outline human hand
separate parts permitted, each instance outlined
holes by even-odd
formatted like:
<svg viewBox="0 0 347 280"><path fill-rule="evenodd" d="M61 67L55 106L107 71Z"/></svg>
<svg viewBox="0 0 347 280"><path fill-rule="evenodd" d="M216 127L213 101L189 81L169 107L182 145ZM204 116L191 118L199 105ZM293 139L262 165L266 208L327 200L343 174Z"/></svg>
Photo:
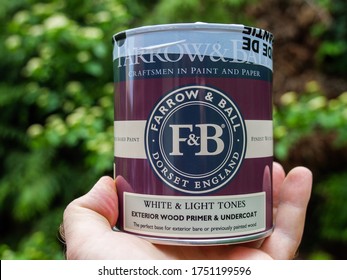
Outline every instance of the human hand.
<svg viewBox="0 0 347 280"><path fill-rule="evenodd" d="M241 259L293 259L300 244L303 232L307 207L311 192L312 182L312 173L304 167L297 167L290 171L287 176L280 164L274 162L273 169L274 218L275 228L272 235L262 240L235 245L211 246L174 246L153 244L143 239L127 233L113 231L112 226L116 224L118 217L118 199L116 191L115 181L110 177L102 177L87 194L71 202L65 210L62 228L63 234L66 244L66 259L121 259L125 260L134 259Z"/></svg>

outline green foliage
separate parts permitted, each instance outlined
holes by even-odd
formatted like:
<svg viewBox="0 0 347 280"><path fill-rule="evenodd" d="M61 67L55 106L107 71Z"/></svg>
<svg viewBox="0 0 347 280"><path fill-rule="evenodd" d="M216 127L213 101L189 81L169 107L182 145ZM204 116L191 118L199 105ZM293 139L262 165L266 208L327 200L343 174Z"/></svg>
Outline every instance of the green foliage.
<svg viewBox="0 0 347 280"><path fill-rule="evenodd" d="M335 174L331 176L327 179L317 185L317 192L321 199L321 207L318 208L318 214L320 218L320 225L321 231L319 234L323 240L327 240L331 242L335 242L347 244L347 211L345 210L346 206L347 194L347 171L341 174Z"/></svg>
<svg viewBox="0 0 347 280"><path fill-rule="evenodd" d="M37 2L24 0L2 5L7 11L0 14L3 30L0 36L1 41L0 62L3 82L0 82L0 109L2 113L0 124L0 151L1 161L0 200L1 238L0 257L20 259L63 258L62 249L57 238L57 230L61 221L63 209L74 198L87 191L99 176L112 173L113 149L113 96L112 51L111 37L116 32L127 28L130 16L121 1L104 0L91 2L62 0ZM14 232L8 231L8 227L15 224Z"/></svg>
<svg viewBox="0 0 347 280"><path fill-rule="evenodd" d="M15 249L6 244L0 244L0 253L1 259L24 260L28 259L33 260L63 259L64 259L64 252L63 247L58 240L59 240L59 236L58 229L61 222L61 216L60 211L51 211L46 213L46 217L42 218L39 223L35 226L35 230L31 232L25 232L25 238L18 239Z"/></svg>
<svg viewBox="0 0 347 280"><path fill-rule="evenodd" d="M308 257L309 260L331 260L333 259L332 256L324 251L322 251L318 250L320 251L315 251L311 253Z"/></svg>
<svg viewBox="0 0 347 280"><path fill-rule="evenodd" d="M346 145L347 141L347 132L346 128L347 116L347 92L343 93L334 99L328 100L315 81L307 83L306 92L299 94L295 92L288 92L283 94L281 98L281 103L278 107L274 108L274 138L276 142L275 149L275 156L282 161L286 159L291 148L298 140L308 136L318 131L322 133L332 133L336 134L336 140L334 144L338 146Z"/></svg>
<svg viewBox="0 0 347 280"><path fill-rule="evenodd" d="M278 160L285 161L299 140L314 135L318 138L328 134L334 135L335 142L331 143L332 149L337 148L346 149L347 143L347 132L346 128L347 118L347 92L341 93L338 97L328 100L319 88L316 82L307 83L306 92L299 94L295 92L289 92L282 95L281 99L281 103L274 111L274 123L275 155ZM337 244L347 244L347 213L345 209L345 203L347 199L347 190L346 186L347 178L347 167L341 166L338 173L320 174L313 174L322 178L314 187L312 197L313 211L311 219L315 219L314 234L308 228L309 235L313 234L316 244L311 245L315 248L309 256L310 259L330 259L334 257L330 253L325 251L320 247L317 244ZM311 228L310 223L306 227Z"/></svg>
<svg viewBox="0 0 347 280"><path fill-rule="evenodd" d="M347 54L347 13L346 15L347 7L347 2L344 0L319 0L329 12L331 16L330 20L331 22L327 25L319 25L315 26L314 31L315 34L320 36L323 40L317 53L317 59L324 71L340 75L345 78L346 74Z"/></svg>
<svg viewBox="0 0 347 280"><path fill-rule="evenodd" d="M227 0L219 1L218 4L212 0L160 0L151 14L152 15L145 20L145 24L153 24L185 22L208 22L231 23L237 23L250 24L250 20L243 12L245 7L250 4L256 2L253 0Z"/></svg>

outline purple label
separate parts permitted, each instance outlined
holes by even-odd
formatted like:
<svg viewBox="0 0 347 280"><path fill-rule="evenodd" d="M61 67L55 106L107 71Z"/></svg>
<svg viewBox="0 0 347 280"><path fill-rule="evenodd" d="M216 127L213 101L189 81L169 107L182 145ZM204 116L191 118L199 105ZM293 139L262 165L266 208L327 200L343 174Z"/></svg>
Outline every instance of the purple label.
<svg viewBox="0 0 347 280"><path fill-rule="evenodd" d="M271 93L272 71L262 66L238 63L215 63L214 67L219 71L210 71L206 74L184 74L153 77L149 74L142 77L130 74L143 68L148 68L148 64L140 64L135 67L118 67L119 63L115 60L115 121L132 121L145 120L144 145L147 155L147 159L115 157L116 173L124 176L137 192L151 194L178 194L183 192L197 194L214 190L213 194L236 194L260 191L263 187L258 183L262 180L265 167L271 166L272 156L254 159L244 158L247 145L245 120L272 120L272 106ZM206 71L206 65L200 61L193 63L188 58L181 60L174 72L184 73L182 65L190 64L190 68ZM167 63L158 62L149 64L152 69L165 69L168 74ZM234 75L220 75L226 69L234 69ZM151 189L139 182L150 182ZM248 161L252 161L253 168L249 169ZM204 180L190 180L202 176ZM205 189L198 188L204 185ZM225 189L226 184L230 187Z"/></svg>

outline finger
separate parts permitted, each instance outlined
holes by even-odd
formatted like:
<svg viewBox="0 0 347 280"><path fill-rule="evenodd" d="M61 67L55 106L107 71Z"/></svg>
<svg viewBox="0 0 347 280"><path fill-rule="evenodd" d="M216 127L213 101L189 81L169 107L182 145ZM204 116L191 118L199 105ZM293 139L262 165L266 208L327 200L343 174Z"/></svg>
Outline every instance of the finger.
<svg viewBox="0 0 347 280"><path fill-rule="evenodd" d="M279 202L279 198L280 188L282 184L285 177L285 173L283 168L282 165L276 162L273 162L273 167L272 171L273 177L272 183L273 181L273 186L272 191L273 195L272 200L273 198L273 215L274 219L275 219ZM264 240L265 239L262 239L258 240L245 243L242 245L245 246L255 248L259 248L261 247Z"/></svg>
<svg viewBox="0 0 347 280"><path fill-rule="evenodd" d="M87 194L75 200L68 205L64 212L63 222L66 245L66 253L68 259L75 258L85 258L85 256L81 256L75 255L79 252L83 252L84 251L79 249L92 237L95 241L98 237L102 237L106 233L112 231L111 227L114 225L118 217L118 203L114 180L110 177L102 177Z"/></svg>
<svg viewBox="0 0 347 280"><path fill-rule="evenodd" d="M275 223L275 229L273 233L269 238L265 240L261 248L275 259L292 259L296 252L301 241L305 222L305 218L307 207L311 192L312 184L312 173L307 169L303 167L296 167L288 174L281 187L280 192L278 208Z"/></svg>
<svg viewBox="0 0 347 280"><path fill-rule="evenodd" d="M285 178L285 172L283 168L279 163L275 162L273 164L273 210L274 220L276 217L277 211L280 199L280 190L283 182Z"/></svg>

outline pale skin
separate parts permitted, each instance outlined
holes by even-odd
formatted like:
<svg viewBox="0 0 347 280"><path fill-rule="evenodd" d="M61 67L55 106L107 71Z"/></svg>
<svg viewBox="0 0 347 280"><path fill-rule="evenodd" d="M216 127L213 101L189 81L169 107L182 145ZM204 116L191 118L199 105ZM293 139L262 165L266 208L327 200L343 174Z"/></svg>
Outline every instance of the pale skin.
<svg viewBox="0 0 347 280"><path fill-rule="evenodd" d="M134 235L111 230L118 218L118 200L115 181L110 177L102 177L87 194L72 201L65 210L62 228L66 245L66 259L114 259L125 260L136 259L140 260L151 259L195 259L224 259L237 260L277 259L282 260L294 258L301 242L304 228L306 212L312 188L312 174L306 167L297 167L293 169L286 175L280 164L274 163L273 168L274 218L275 228L273 234L263 240L235 245L209 246L180 246L156 245Z"/></svg>

